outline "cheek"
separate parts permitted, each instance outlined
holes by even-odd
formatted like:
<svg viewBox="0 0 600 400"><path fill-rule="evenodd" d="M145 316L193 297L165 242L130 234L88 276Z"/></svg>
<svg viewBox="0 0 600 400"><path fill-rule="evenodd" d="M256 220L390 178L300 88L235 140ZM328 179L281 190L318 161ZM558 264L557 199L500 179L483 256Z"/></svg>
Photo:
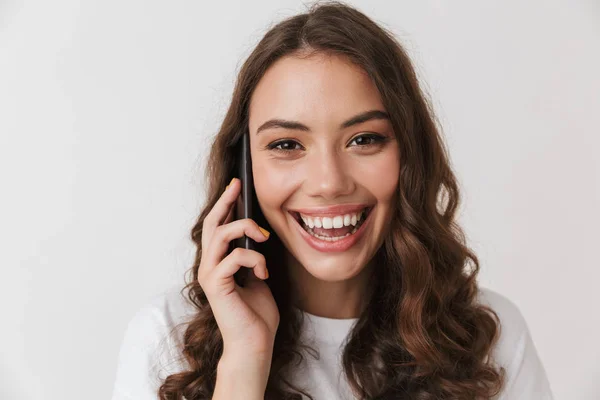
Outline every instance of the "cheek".
<svg viewBox="0 0 600 400"><path fill-rule="evenodd" d="M400 168L398 154L394 151L383 153L378 157L374 157L365 162L360 164L354 175L360 178L361 184L381 202L386 203L391 202L396 194L399 177L399 170Z"/></svg>
<svg viewBox="0 0 600 400"><path fill-rule="evenodd" d="M284 169L271 167L265 162L253 163L253 180L255 192L260 205L267 213L269 209L280 208L282 204L288 196L288 192L293 185L289 177L291 176Z"/></svg>

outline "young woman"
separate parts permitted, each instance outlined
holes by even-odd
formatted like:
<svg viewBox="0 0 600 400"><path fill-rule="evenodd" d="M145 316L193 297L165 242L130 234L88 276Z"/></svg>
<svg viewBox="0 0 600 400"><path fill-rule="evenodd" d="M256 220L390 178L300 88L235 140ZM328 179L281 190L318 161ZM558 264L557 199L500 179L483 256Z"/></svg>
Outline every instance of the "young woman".
<svg viewBox="0 0 600 400"><path fill-rule="evenodd" d="M477 286L478 258L468 247L454 217L459 203L459 190L431 109L422 93L409 58L391 34L357 10L340 3L314 5L308 12L285 20L269 30L240 70L231 104L209 154L207 202L190 234L198 250L185 289L161 295L137 313L128 327L121 350L113 399L341 399L552 399L551 391L526 323L517 307L502 295ZM236 219L234 209L242 184L235 176L238 143L244 133L249 134L255 195L260 211L256 219ZM257 250L238 249L229 252L230 242L245 235L257 241ZM241 268L251 268L246 286L238 287L232 275Z"/></svg>

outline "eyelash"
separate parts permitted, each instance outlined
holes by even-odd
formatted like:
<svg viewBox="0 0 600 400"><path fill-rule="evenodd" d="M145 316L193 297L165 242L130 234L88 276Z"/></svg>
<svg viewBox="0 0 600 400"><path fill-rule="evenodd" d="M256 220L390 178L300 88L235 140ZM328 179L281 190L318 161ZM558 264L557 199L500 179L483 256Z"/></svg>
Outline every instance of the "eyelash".
<svg viewBox="0 0 600 400"><path fill-rule="evenodd" d="M368 138L373 140L373 142L369 144L365 145L359 145L359 147L363 147L374 146L380 144L382 144L386 142L388 138L384 136L376 134L364 134L356 137L351 141L353 141L359 138ZM289 153L299 149L295 149L287 150L278 148L276 147L284 143L294 143L299 144L294 140L287 139L283 140L280 140L267 145L266 149L272 150L283 153Z"/></svg>

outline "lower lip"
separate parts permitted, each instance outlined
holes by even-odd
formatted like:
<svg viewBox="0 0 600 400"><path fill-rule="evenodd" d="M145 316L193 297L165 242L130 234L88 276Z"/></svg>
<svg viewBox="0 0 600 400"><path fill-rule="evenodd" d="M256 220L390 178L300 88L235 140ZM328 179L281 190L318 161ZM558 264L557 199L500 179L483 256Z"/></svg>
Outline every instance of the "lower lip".
<svg viewBox="0 0 600 400"><path fill-rule="evenodd" d="M326 241L318 239L307 232L293 216L296 225L299 230L302 237L307 241L310 246L319 251L324 252L337 252L346 251L359 241L366 229L366 227L370 222L373 211L372 208L366 219L355 233L336 241Z"/></svg>

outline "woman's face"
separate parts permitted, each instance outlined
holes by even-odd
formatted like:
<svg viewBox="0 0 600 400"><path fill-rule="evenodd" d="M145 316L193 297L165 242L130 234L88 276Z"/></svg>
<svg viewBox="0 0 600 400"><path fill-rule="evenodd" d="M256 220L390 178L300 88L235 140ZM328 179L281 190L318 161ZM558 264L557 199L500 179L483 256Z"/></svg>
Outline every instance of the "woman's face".
<svg viewBox="0 0 600 400"><path fill-rule="evenodd" d="M319 54L305 59L289 56L282 58L270 67L258 84L252 96L249 111L249 126L253 175L256 196L263 214L285 246L294 265L300 265L313 276L321 280L330 282L347 280L359 274L374 256L388 231L399 177L399 150L391 125L377 89L364 71L341 57ZM320 238L307 233L302 216L313 230ZM376 111L359 121L353 118L370 111ZM362 221L353 219L363 210ZM335 239L345 234L350 234L341 240ZM354 227L358 227L355 233L349 233ZM334 229L325 229L331 225Z"/></svg>

